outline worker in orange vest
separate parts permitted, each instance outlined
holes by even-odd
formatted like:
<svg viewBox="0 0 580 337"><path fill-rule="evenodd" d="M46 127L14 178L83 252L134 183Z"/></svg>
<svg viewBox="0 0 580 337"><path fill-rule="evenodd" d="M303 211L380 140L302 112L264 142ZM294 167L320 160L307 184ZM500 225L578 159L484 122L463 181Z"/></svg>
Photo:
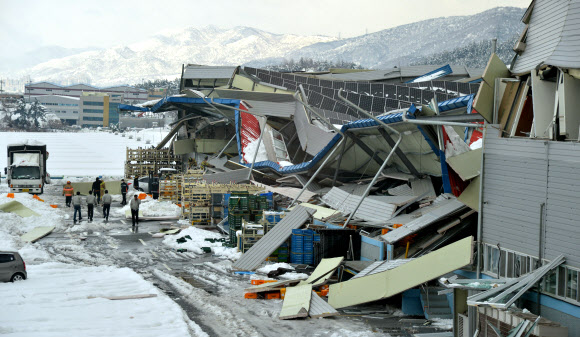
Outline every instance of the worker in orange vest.
<svg viewBox="0 0 580 337"><path fill-rule="evenodd" d="M72 198L74 193L74 189L70 181L67 181L67 183L63 188L63 194L65 197L65 202L67 207L69 207L71 206Z"/></svg>

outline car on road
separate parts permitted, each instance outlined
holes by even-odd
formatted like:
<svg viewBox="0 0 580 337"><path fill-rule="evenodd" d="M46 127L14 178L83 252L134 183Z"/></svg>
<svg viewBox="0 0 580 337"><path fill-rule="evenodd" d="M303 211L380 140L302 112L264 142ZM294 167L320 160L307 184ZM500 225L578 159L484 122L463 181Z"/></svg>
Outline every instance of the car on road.
<svg viewBox="0 0 580 337"><path fill-rule="evenodd" d="M27 278L26 266L24 261L18 252L6 252L0 251L0 282L12 282L24 280Z"/></svg>

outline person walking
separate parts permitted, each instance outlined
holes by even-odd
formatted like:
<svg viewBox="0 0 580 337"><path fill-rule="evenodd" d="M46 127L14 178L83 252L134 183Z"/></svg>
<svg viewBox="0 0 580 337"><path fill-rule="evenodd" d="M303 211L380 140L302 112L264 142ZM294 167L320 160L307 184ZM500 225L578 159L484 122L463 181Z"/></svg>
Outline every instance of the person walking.
<svg viewBox="0 0 580 337"><path fill-rule="evenodd" d="M97 206L100 202L100 185L101 183L99 177L97 177L94 182L93 181L92 188L93 194L96 199L96 204Z"/></svg>
<svg viewBox="0 0 580 337"><path fill-rule="evenodd" d="M88 221L92 223L93 219L94 206L96 203L96 198L93 193L93 191L89 191L89 195L86 197L87 209L87 213Z"/></svg>
<svg viewBox="0 0 580 337"><path fill-rule="evenodd" d="M102 181L101 179L100 188L100 195L101 199L102 199L105 193L106 187L104 179ZM101 176L100 178L102 179Z"/></svg>
<svg viewBox="0 0 580 337"><path fill-rule="evenodd" d="M79 222L82 221L82 217L81 210L82 199L80 195L80 192L77 191L76 195L73 197L72 198L72 203L74 208L73 223L76 223L77 219L76 221L77 211L79 215Z"/></svg>
<svg viewBox="0 0 580 337"><path fill-rule="evenodd" d="M122 200L121 205L126 205L127 203L126 199L126 195L128 191L128 184L124 181L126 180L122 179L120 187L121 187Z"/></svg>
<svg viewBox="0 0 580 337"><path fill-rule="evenodd" d="M139 223L139 206L141 201L139 200L137 195L135 194L133 199L130 201L130 205L132 220L132 228L133 230L137 228Z"/></svg>
<svg viewBox="0 0 580 337"><path fill-rule="evenodd" d="M105 221L108 221L109 214L112 201L112 197L109 193L108 195L108 190L105 190L102 198L103 206L103 216L105 219Z"/></svg>
<svg viewBox="0 0 580 337"><path fill-rule="evenodd" d="M65 202L67 207L69 207L71 206L71 202L74 194L74 189L70 181L67 181L66 185L63 188L63 194L65 197Z"/></svg>
<svg viewBox="0 0 580 337"><path fill-rule="evenodd" d="M139 190L139 175L136 175L134 179L133 186L133 187L135 190Z"/></svg>

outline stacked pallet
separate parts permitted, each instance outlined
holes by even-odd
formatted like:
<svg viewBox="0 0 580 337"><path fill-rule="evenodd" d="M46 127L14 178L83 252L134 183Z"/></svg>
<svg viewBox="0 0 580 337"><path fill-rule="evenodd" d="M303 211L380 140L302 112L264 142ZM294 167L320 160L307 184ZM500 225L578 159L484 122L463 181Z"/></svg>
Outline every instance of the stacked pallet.
<svg viewBox="0 0 580 337"><path fill-rule="evenodd" d="M179 203L181 196L181 180L173 179L168 179L164 180L160 180L159 185L159 201L170 201L174 203Z"/></svg>
<svg viewBox="0 0 580 337"><path fill-rule="evenodd" d="M146 176L151 173L156 174L160 168L171 168L180 171L181 169L181 160L179 156L174 155L172 149L163 149L159 150L152 148L143 148L131 149L127 148L126 152L125 173L125 177Z"/></svg>

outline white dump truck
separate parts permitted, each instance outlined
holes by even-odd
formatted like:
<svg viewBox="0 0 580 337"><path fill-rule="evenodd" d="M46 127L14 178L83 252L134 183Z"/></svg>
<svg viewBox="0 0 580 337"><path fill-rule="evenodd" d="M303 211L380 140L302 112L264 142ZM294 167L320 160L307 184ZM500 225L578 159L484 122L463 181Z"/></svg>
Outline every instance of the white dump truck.
<svg viewBox="0 0 580 337"><path fill-rule="evenodd" d="M5 169L6 179L12 193L25 192L36 194L43 194L45 183L50 183L50 177L47 173L46 168L46 162L48 157L48 153L46 149L46 145L36 141L28 141L21 143L8 145L7 150L7 166Z"/></svg>

